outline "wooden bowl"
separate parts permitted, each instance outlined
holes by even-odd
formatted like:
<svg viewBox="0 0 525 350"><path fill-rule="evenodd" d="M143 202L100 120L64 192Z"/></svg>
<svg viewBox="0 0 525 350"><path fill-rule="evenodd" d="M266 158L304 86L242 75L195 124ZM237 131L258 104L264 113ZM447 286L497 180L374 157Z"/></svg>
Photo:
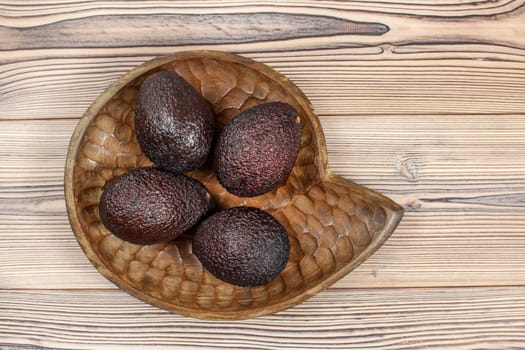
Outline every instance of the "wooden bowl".
<svg viewBox="0 0 525 350"><path fill-rule="evenodd" d="M70 223L80 245L98 271L122 289L152 305L192 317L211 319L244 319L276 312L300 303L337 281L361 263L382 245L394 230L403 215L403 209L388 198L331 173L328 168L326 146L320 123L307 98L290 80L263 64L232 54L210 51L193 51L179 53L150 61L127 73L99 96L81 119L72 136L65 169L65 196ZM227 192L218 182L212 169L202 169L189 173L205 184L220 208L244 205L265 209L284 225L289 234L291 249L288 264L278 277L266 285L252 288L234 286L219 280L206 271L192 252L192 240L189 234L169 243L144 246L128 243L111 234L100 221L98 205L105 183L130 169L151 164L137 143L134 130L134 104L141 81L159 68L174 71L183 77L213 104L220 128L239 112L257 104L270 101L284 101L294 106L300 114L304 127L299 155L287 182L271 192L254 198L239 198Z"/></svg>

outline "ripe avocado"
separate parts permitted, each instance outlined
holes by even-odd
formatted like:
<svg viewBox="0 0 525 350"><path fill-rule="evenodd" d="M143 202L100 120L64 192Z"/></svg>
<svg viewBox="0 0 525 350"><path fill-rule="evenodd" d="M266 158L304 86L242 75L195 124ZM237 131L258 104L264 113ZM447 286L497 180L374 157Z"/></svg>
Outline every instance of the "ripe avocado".
<svg viewBox="0 0 525 350"><path fill-rule="evenodd" d="M266 284L275 278L286 266L290 252L290 245L287 233L283 226L269 214L261 209L249 207L235 207L218 212L204 220L197 228L194 238L193 251L205 268L216 277L226 282L240 286L257 286Z"/></svg>
<svg viewBox="0 0 525 350"><path fill-rule="evenodd" d="M266 193L288 178L297 157L301 141L302 125L296 110L288 104L279 102L271 102L255 106L239 114L226 125L219 137L215 151L215 164L218 180L229 192L241 197L252 197Z"/></svg>
<svg viewBox="0 0 525 350"><path fill-rule="evenodd" d="M215 122L215 116L211 106L193 87L177 74L166 70L162 70L147 77L141 85L136 102L135 117L135 125L137 140L145 154L158 166L176 173L182 173L194 169L203 165L212 146Z"/></svg>
<svg viewBox="0 0 525 350"><path fill-rule="evenodd" d="M102 223L114 234L124 240L137 244L153 244L169 241L180 235L200 221L211 207L211 196L200 182L184 175L179 175L153 167L145 167L131 170L111 180L106 186L100 201L99 210Z"/></svg>

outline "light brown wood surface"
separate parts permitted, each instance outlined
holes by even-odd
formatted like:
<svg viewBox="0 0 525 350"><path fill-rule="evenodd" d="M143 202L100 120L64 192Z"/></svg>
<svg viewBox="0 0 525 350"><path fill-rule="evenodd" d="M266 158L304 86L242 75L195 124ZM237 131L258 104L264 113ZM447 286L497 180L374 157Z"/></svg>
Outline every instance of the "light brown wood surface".
<svg viewBox="0 0 525 350"><path fill-rule="evenodd" d="M268 3L259 1L145 2L105 1L12 1L0 2L0 349L226 348L265 349L368 349L525 349L525 55L525 1L287 1ZM383 193L404 205L406 213L401 224L384 246L360 267L326 291L296 307L274 315L241 322L201 321L162 311L134 299L99 275L83 254L69 228L63 195L63 171L69 139L79 118L97 95L125 72L155 56L189 49L211 49L235 52L266 63L292 79L313 102L326 134L330 167L336 173Z"/></svg>

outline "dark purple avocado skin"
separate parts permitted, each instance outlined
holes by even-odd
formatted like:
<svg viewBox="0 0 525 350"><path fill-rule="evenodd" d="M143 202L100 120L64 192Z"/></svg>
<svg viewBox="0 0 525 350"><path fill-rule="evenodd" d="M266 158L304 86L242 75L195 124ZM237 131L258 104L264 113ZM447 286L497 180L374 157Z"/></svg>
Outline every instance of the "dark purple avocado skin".
<svg viewBox="0 0 525 350"><path fill-rule="evenodd" d="M205 162L212 146L215 123L215 116L211 106L193 87L177 74L166 70L162 70L149 76L141 85L136 102L135 117L135 127L137 140L145 154L158 166L176 173L183 173L202 166Z"/></svg>
<svg viewBox="0 0 525 350"><path fill-rule="evenodd" d="M240 286L258 286L266 284L273 280L286 266L290 252L290 245L287 233L283 226L272 216L261 209L249 207L234 207L216 213L205 220L197 227L193 244L193 252L205 268L216 277L228 283Z"/></svg>
<svg viewBox="0 0 525 350"><path fill-rule="evenodd" d="M285 181L293 168L300 147L302 127L297 111L289 104L278 102L271 102L255 106L239 114L225 126L217 142L214 158L217 176L219 181L229 192L241 197L252 197L266 193Z"/></svg>
<svg viewBox="0 0 525 350"><path fill-rule="evenodd" d="M155 167L145 167L131 170L111 180L106 186L100 200L99 209L101 220L108 230L118 237L132 243L146 245L170 241L194 226L203 218L212 205L208 191L200 182L184 175L178 175Z"/></svg>

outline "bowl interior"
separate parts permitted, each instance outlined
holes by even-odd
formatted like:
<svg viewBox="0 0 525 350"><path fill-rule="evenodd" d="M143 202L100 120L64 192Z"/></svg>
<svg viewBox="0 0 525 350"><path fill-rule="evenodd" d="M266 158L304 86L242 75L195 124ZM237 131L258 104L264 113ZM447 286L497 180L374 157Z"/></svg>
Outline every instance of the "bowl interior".
<svg viewBox="0 0 525 350"><path fill-rule="evenodd" d="M146 301L159 306L194 316L236 313L255 308L262 310L294 297L322 279L322 275L307 281L302 276L298 265L307 247L298 240L288 221L286 222L292 247L288 265L278 277L267 285L253 288L232 286L217 279L204 269L192 252L192 240L189 234L170 243L144 246L128 243L111 234L101 223L98 210L99 199L107 182L130 169L151 164L150 160L143 154L135 138L134 123L134 104L141 83L147 76L160 69L171 70L182 76L212 104L217 115L219 129L240 112L260 103L272 101L287 102L296 108L303 122L303 131L300 151L292 172L286 182L269 193L253 198L241 198L228 193L218 182L211 167L207 166L188 174L204 182L220 208L242 205L253 206L273 211L287 206L295 194L302 193L320 177L325 160L325 153L322 132L306 98L292 83L266 66L231 55L207 54L181 55L148 64L122 78L115 88L107 90L86 114L77 132L72 163L71 189L74 203L76 234L85 252L103 274L124 289Z"/></svg>

